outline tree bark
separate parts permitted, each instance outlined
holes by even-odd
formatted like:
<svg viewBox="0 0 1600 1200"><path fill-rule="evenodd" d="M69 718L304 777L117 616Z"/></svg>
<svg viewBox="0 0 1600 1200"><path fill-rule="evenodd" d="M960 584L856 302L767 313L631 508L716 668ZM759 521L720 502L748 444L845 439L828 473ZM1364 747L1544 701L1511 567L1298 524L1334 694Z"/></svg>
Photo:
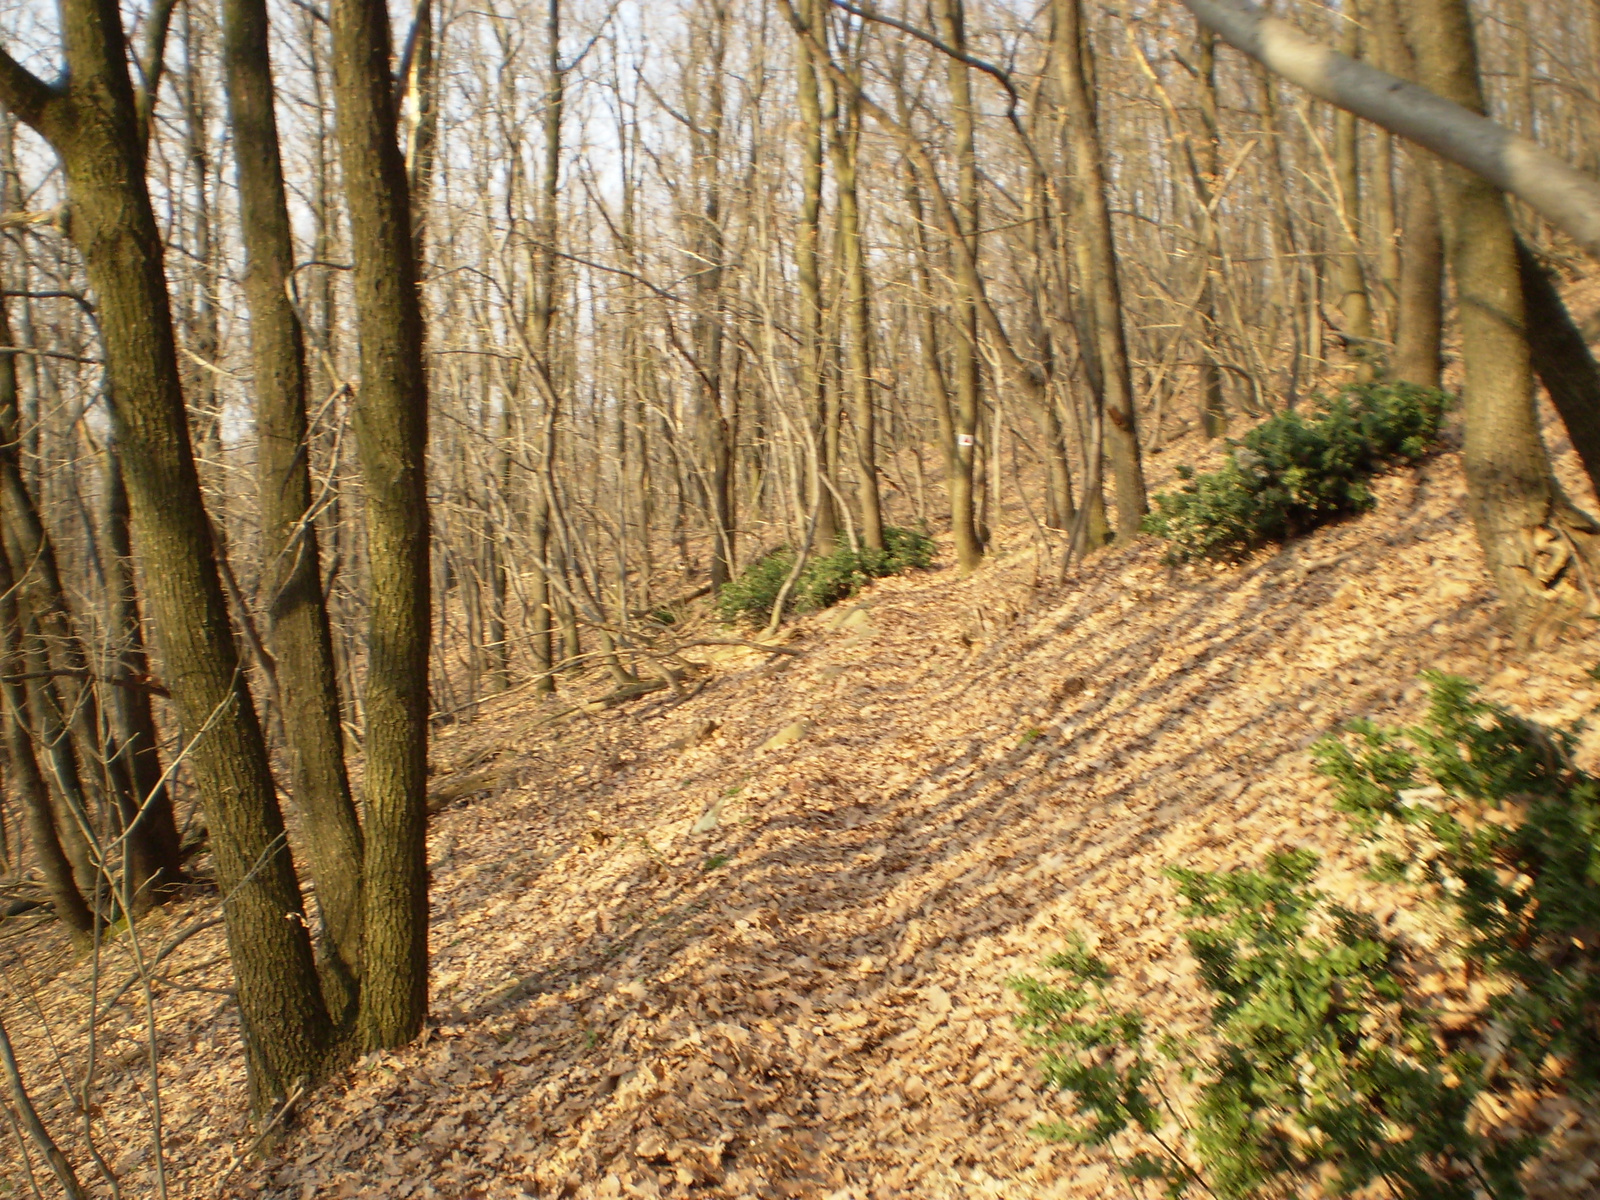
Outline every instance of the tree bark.
<svg viewBox="0 0 1600 1200"><path fill-rule="evenodd" d="M1435 389L1441 386L1444 254L1437 204L1427 165L1417 162L1413 151L1408 176L1408 193L1401 252L1394 355L1390 374L1397 380Z"/></svg>
<svg viewBox="0 0 1600 1200"><path fill-rule="evenodd" d="M331 8L336 122L350 226L356 314L360 338L360 383L353 419L365 483L370 585L366 714L364 905L360 1038L366 1049L398 1046L419 1033L428 1009L428 884L425 846L428 687L431 610L429 567L430 524L426 478L428 414L423 323L405 163L397 141L388 10L381 0L335 0Z"/></svg>
<svg viewBox="0 0 1600 1200"><path fill-rule="evenodd" d="M311 490L303 331L286 289L294 268L294 250L274 113L269 20L264 0L225 0L223 7L225 75L237 166L241 229L247 257L243 287L250 312L251 356L255 389L263 563L270 638L277 665L284 728L292 756L292 794L301 811L321 920L325 988L332 1011L346 1016L353 1006L361 961L363 843L346 769L336 666L322 583L320 548Z"/></svg>
<svg viewBox="0 0 1600 1200"><path fill-rule="evenodd" d="M148 847L146 851L157 868L153 878L156 897L182 876L180 837L160 755L160 739L148 689L137 686L112 686L105 694L121 754L128 759L136 797L142 814L130 834ZM108 566L107 623L114 641L110 669L112 684L144 682L151 674L145 643L135 576L127 493L120 453L114 436L108 436L104 458L105 507L103 529Z"/></svg>
<svg viewBox="0 0 1600 1200"><path fill-rule="evenodd" d="M27 672L21 649L22 635L14 592L15 580L4 548L0 546L0 675L4 676L5 710L3 716L8 762L25 815L26 825L46 890L56 915L80 950L88 947L95 919L74 878L73 867L63 849L55 827L47 789L34 752L27 689L18 677Z"/></svg>
<svg viewBox="0 0 1600 1200"><path fill-rule="evenodd" d="M1584 585L1600 563L1600 527L1570 504L1555 481L1541 437L1534 403L1523 290L1509 210L1497 185L1457 164L1442 167L1440 181L1450 258L1456 288L1465 374L1466 431L1464 453L1469 507L1485 557L1520 637L1537 642L1572 619L1585 605ZM1416 0L1413 39L1421 78L1433 92L1469 109L1482 111L1483 101L1471 18L1464 0Z"/></svg>
<svg viewBox="0 0 1600 1200"><path fill-rule="evenodd" d="M699 437L709 466L704 483L712 544L711 582L714 592L731 580L735 563L735 466L732 427L727 411L730 393L724 375L724 310L723 281L726 251L723 227L721 166L726 104L724 67L730 9L716 0L710 5L712 29L696 33L710 54L704 96L691 95L691 147L699 213L695 213L693 242L695 251L693 339L696 362Z"/></svg>
<svg viewBox="0 0 1600 1200"><path fill-rule="evenodd" d="M1441 385L1444 253L1436 196L1436 162L1426 151L1414 145L1407 147L1405 173L1406 203L1399 257L1393 352L1389 374L1398 381L1435 389ZM1381 66L1399 78L1414 80L1417 66L1402 29L1396 0L1377 0L1373 23L1377 36Z"/></svg>
<svg viewBox="0 0 1600 1200"><path fill-rule="evenodd" d="M66 0L60 11L69 74L60 89L42 84L7 56L0 54L0 99L55 146L65 167L73 232L97 298L99 323L115 404L116 437L123 448L134 534L147 563L147 597L157 632L166 680L190 747L189 760L203 799L225 910L240 1011L251 1048L253 1097L259 1111L288 1095L297 1080L317 1076L325 1061L330 1032L260 727L236 651L189 436L165 277L162 243L150 203L119 9L111 0Z"/></svg>
<svg viewBox="0 0 1600 1200"><path fill-rule="evenodd" d="M974 517L973 473L982 396L978 336L978 299L966 271L959 275L960 294L955 307L956 344L951 348L954 401L955 469L948 482L957 565L964 575L981 565L984 549ZM964 242L963 257L976 263L980 247L980 211L974 125L974 109L968 65L952 56L946 60L948 86L951 92L954 148L958 172L957 199L952 207L957 227L949 232ZM940 0L937 12L941 38L959 53L966 53L964 0Z"/></svg>
<svg viewBox="0 0 1600 1200"><path fill-rule="evenodd" d="M1072 210L1084 226L1080 235L1088 253L1089 277L1081 282L1089 297L1094 330L1092 351L1097 358L1117 507L1116 534L1121 542L1136 538L1148 506L1124 321L1119 264L1114 241L1097 110L1090 84L1092 73L1092 49L1079 0L1053 0L1057 42L1053 55L1058 85L1064 98L1076 186Z"/></svg>
<svg viewBox="0 0 1600 1200"><path fill-rule="evenodd" d="M1206 272L1199 303L1202 332L1198 370L1202 430L1207 438L1222 437L1227 431L1229 421L1221 367L1217 359L1217 346L1220 339L1220 285L1219 240L1210 201L1221 174L1220 137L1215 69L1215 35L1203 26L1199 32L1197 60L1202 136L1198 155L1191 159L1195 188L1202 209L1199 219L1202 269Z"/></svg>
<svg viewBox="0 0 1600 1200"><path fill-rule="evenodd" d="M1357 380L1373 378L1374 332L1371 303L1363 271L1361 176L1356 115L1341 107L1334 112L1334 179L1337 207L1337 253L1334 258L1333 279L1339 293L1339 306L1348 353L1357 365ZM1353 61L1359 58L1361 47L1359 13L1342 13L1341 51Z"/></svg>
<svg viewBox="0 0 1600 1200"><path fill-rule="evenodd" d="M813 542L815 553L824 556L835 550L839 524L832 491L823 480L831 477L832 463L827 460L830 403L823 338L825 315L819 263L820 256L824 142L820 89L811 51L804 37L796 36L797 101L802 123L802 209L795 242L796 281L799 294L803 386L810 399L809 410L818 456L816 479L807 498L817 513ZM799 0L804 21L817 28L816 0Z"/></svg>
<svg viewBox="0 0 1600 1200"><path fill-rule="evenodd" d="M869 279L862 234L858 179L861 112L857 91L853 91L837 113L830 148L837 190L838 221L844 288L845 329L848 333L855 471L860 518L858 537L867 550L882 551L884 540L876 451L876 424L872 372L872 332Z"/></svg>
<svg viewBox="0 0 1600 1200"><path fill-rule="evenodd" d="M1516 240L1517 263L1526 311L1526 324L1532 365L1564 424L1596 494L1600 497L1600 367L1561 297L1554 280L1533 249L1520 236Z"/></svg>

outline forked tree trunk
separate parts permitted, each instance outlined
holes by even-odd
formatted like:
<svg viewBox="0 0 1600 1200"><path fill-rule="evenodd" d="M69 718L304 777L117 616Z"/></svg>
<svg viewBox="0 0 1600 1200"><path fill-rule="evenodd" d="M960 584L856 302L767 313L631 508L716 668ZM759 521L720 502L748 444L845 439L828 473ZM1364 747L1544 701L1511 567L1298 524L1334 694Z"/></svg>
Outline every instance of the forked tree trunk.
<svg viewBox="0 0 1600 1200"><path fill-rule="evenodd" d="M346 769L336 666L322 584L320 550L311 489L303 332L287 291L294 266L294 251L274 114L269 21L264 0L225 0L223 7L225 73L237 168L241 226L246 253L244 290L249 309L258 442L258 480L265 590L268 597L269 635L276 659L284 728L292 756L292 794L304 817L303 830L317 888L328 1004L337 1016L351 1015L361 960L363 843Z"/></svg>
<svg viewBox="0 0 1600 1200"><path fill-rule="evenodd" d="M383 0L335 0L331 10L336 118L353 252L355 303L360 340L360 379L354 421L365 486L370 586L366 727L363 967L359 1022L362 1044L369 1049L401 1045L419 1033L427 1012L426 768L430 621L429 516L426 482L427 412L423 323L405 164L397 139L389 15Z"/></svg>

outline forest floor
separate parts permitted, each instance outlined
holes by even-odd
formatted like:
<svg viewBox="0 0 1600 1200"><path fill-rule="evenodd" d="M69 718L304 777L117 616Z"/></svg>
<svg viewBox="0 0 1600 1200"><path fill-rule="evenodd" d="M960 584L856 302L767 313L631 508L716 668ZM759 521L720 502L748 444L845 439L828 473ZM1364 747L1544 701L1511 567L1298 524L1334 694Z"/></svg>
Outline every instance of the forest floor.
<svg viewBox="0 0 1600 1200"><path fill-rule="evenodd" d="M1229 567L1168 567L1153 541L1100 554L1061 586L1042 586L1026 522L1004 531L990 566L962 580L949 565L879 582L851 604L794 623L781 656L728 647L699 651L710 672L689 700L663 693L544 725L552 702L512 695L438 736L436 786L469 792L433 820L433 1027L417 1045L367 1057L309 1098L298 1126L265 1163L249 1159L236 1017L214 990L227 986L219 929L200 932L167 959L155 1009L170 1195L296 1197L1094 1197L1132 1194L1096 1153L1040 1142L1028 1127L1060 1113L1013 1024L1008 977L1032 970L1081 930L1118 972L1121 992L1165 1024L1192 1030L1203 1008L1166 867L1255 865L1272 847L1309 846L1324 857L1324 885L1402 926L1410 916L1361 877L1365 863L1311 765L1307 746L1354 716L1397 724L1421 716L1425 668L1483 680L1487 696L1544 722L1570 722L1596 707L1600 635L1520 654L1505 636L1464 508L1459 456L1449 451L1378 482L1376 511ZM90 972L46 932L3 951L10 991L36 1005L33 1021L7 1015L45 1114L92 1178L38 1015L48 1014L63 1067L81 1072ZM99 1147L131 1196L155 1194L143 1012L132 991L99 1026ZM1600 1194L1600 1128L1558 1108L1544 1116L1565 1129L1531 1181L1535 1196ZM144 935L148 949L214 911L199 899ZM1185 442L1153 459L1157 484L1201 449ZM0 1142L0 1170L21 1195L15 1140ZM126 969L110 951L101 966L101 998Z"/></svg>

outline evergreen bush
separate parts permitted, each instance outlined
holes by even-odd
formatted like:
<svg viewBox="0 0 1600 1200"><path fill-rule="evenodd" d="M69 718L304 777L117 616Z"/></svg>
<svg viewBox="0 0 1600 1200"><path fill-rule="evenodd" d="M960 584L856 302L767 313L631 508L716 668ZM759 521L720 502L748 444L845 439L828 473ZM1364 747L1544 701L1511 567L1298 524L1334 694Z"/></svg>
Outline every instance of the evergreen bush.
<svg viewBox="0 0 1600 1200"><path fill-rule="evenodd" d="M917 530L884 526L885 548L879 551L842 545L827 555L809 557L791 591L786 610L804 612L819 611L855 594L872 579L932 565L936 548L931 537ZM739 576L724 586L718 597L718 612L726 622L765 623L795 560L793 549L783 545L751 563Z"/></svg>
<svg viewBox="0 0 1600 1200"><path fill-rule="evenodd" d="M1479 1094L1492 1089L1600 1088L1600 971L1595 957L1600 911L1600 783L1573 765L1574 731L1549 731L1481 700L1464 680L1431 675L1432 703L1424 725L1394 732L1356 724L1353 746L1332 738L1316 747L1319 769L1338 785L1338 804L1375 848L1381 877L1418 887L1458 921L1461 957L1469 973L1489 977L1494 995L1470 1038L1414 985L1429 963L1419 948L1385 937L1372 917L1335 903L1311 885L1317 858L1303 849L1270 855L1260 871L1203 872L1173 868L1192 926L1186 938L1212 1000L1210 1036L1201 1047L1154 1034L1143 1014L1109 1002L1110 970L1079 943L1046 962L1057 978L1011 980L1025 1007L1018 1024L1043 1052L1046 1085L1071 1095L1076 1118L1036 1128L1047 1139L1104 1145L1128 1133L1139 1146L1119 1163L1131 1178L1161 1183L1174 1198L1195 1189L1228 1199L1296 1195L1313 1181L1335 1196L1372 1188L1410 1200L1505 1200L1523 1195L1517 1171L1541 1146L1535 1135L1493 1127L1474 1111ZM1180 1105L1163 1083L1176 1076L1194 1085L1191 1103Z"/></svg>
<svg viewBox="0 0 1600 1200"><path fill-rule="evenodd" d="M1237 440L1230 439L1227 461L1219 470L1196 475L1188 466L1178 472L1187 482L1178 492L1155 495L1155 509L1145 519L1145 529L1171 541L1173 560L1235 559L1266 543L1284 540L1337 518L1368 510L1375 500L1365 481L1388 466L1419 461L1436 441L1450 398L1441 392L1396 382L1349 385L1331 400L1319 400L1309 413L1287 412L1267 420Z"/></svg>

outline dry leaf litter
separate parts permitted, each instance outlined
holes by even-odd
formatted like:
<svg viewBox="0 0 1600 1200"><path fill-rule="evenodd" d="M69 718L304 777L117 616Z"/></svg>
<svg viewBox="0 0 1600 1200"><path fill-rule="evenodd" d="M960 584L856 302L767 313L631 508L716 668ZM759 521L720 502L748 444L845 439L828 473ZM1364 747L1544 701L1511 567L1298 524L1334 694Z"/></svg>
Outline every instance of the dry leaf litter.
<svg viewBox="0 0 1600 1200"><path fill-rule="evenodd" d="M1272 848L1307 845L1324 857L1323 887L1375 910L1392 929L1425 931L1430 915L1373 885L1306 752L1314 740L1357 715L1395 724L1421 715L1420 670L1438 668L1485 681L1487 696L1545 722L1570 722L1595 708L1600 638L1591 634L1536 653L1512 653L1466 514L1457 454L1379 480L1376 511L1229 567L1169 567L1151 542L1100 554L1059 589L1044 586L1025 520L1004 531L991 565L963 580L948 566L876 583L853 604L794 623L786 643L798 656L716 647L704 688L685 701L664 693L546 725L541 701L517 695L438 735L436 788L461 797L432 821L434 1024L416 1045L367 1057L307 1098L298 1125L263 1161L248 1155L243 1070L221 935L211 901L160 916L139 932L145 959L188 934L159 965L152 1013L136 988L107 1004L132 971L128 939L110 944L95 975L47 926L4 943L7 1019L44 1118L92 1183L83 1119L67 1092L82 1087L91 996L102 1005L90 1108L95 1145L130 1197L156 1194L146 1021L159 1045L165 1186L170 1196L315 1197L1124 1197L1135 1193L1097 1153L1039 1142L1028 1127L1061 1114L1014 1028L1007 977L1031 970L1079 930L1119 972L1119 994L1180 1033L1200 1030L1205 1012L1164 868L1254 865ZM1535 1197L1600 1194L1597 1124L1548 1097L1505 1115L1557 1133L1529 1180ZM1170 486L1172 466L1215 454L1187 441L1154 459L1152 477ZM24 1193L16 1139L0 1132L0 1176ZM1564 480L1584 497L1570 451L1563 453Z"/></svg>

